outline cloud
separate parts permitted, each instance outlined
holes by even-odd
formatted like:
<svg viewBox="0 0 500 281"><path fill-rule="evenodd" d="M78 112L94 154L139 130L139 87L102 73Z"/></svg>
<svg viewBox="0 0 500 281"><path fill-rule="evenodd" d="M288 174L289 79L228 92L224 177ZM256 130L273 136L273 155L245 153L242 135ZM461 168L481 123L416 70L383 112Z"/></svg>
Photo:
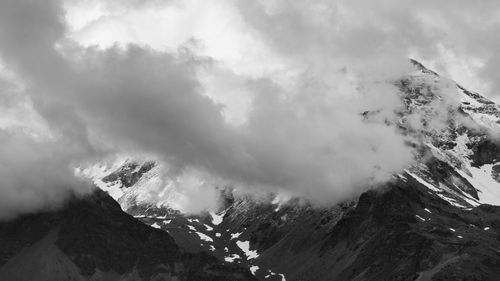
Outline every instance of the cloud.
<svg viewBox="0 0 500 281"><path fill-rule="evenodd" d="M445 75L449 75L469 88L494 96L496 95L496 51L500 42L496 31L500 23L497 19L500 11L500 4L493 0L483 1L479 4L464 0L426 1L395 0L369 1L364 0L346 1L313 0L296 3L281 0L261 1L213 1L209 4L201 4L197 1L147 1L142 5L127 2L105 1L96 12L96 5L90 5L86 8L80 3L93 3L88 1L66 1L70 15L87 15L87 24L76 24L70 18L70 26L75 27L71 37L85 44L95 44L108 46L115 41L122 43L137 42L159 48L171 49L192 37L202 40L213 56L243 60L247 57L255 58L263 55L262 50L272 46L279 49L277 57L284 53L288 55L336 57L336 64L371 61L376 58L386 57L385 62L394 62L396 58L414 57ZM157 36L155 29L165 31ZM337 59L349 57L344 63ZM271 57L267 56L267 66ZM265 39L264 43L257 39ZM113 30L112 35L107 30Z"/></svg>
<svg viewBox="0 0 500 281"><path fill-rule="evenodd" d="M88 193L91 189L90 185L74 177L71 168L77 163L71 163L69 159L81 159L81 155L71 149L64 143L47 140L36 139L31 135L21 131L1 129L0 134L0 175L1 179L0 200L0 220L9 219L23 213L37 211L41 209L52 209L62 205L67 198L75 195ZM61 147L66 148L61 151Z"/></svg>
<svg viewBox="0 0 500 281"><path fill-rule="evenodd" d="M148 2L146 6L134 1L134 9L114 1L104 8L67 26L60 1L25 1L0 2L0 57L7 68L21 78L23 94L46 125L47 134L53 137L52 142L35 142L2 138L8 146L18 142L26 146L26 151L45 151L43 155L36 154L28 166L5 164L0 173L19 175L62 150L54 164L20 185L14 180L7 189L11 194L23 188L35 192L45 192L47 200L58 202L69 192L74 192L73 183L66 177L67 167L76 163L118 152L149 153L168 164L167 181L185 188L184 206L193 206L203 198L213 198L213 189L204 187L218 184L235 186L249 190L281 190L322 203L334 203L359 194L365 190L389 179L413 161L411 149L404 144L407 139L384 121L397 119L395 112L402 106L397 89L390 83L412 70L406 57L415 53L432 61L449 38L443 33L455 31L446 27L458 20L462 24L457 8L447 9L451 2L434 7L424 2L421 6L408 1L386 1L385 5L364 1L310 1L298 3L285 1L218 1L205 13L194 1ZM173 13L175 21L158 21L158 25L179 33L166 37L173 42L160 41L163 32L150 21L137 20L151 13L158 17L151 9ZM381 119L366 121L360 113L377 110ZM127 32L134 29L140 34L142 21L148 29L145 36L133 36ZM111 25L127 31L123 36L110 32ZM466 55L474 52L475 46L455 50ZM65 5L80 7L81 1L69 1ZM98 46L103 33L111 39ZM46 178L42 190L35 179ZM29 211L42 204L35 201ZM110 9L117 9L119 13L109 15ZM213 15L227 15L222 21ZM194 21L194 15L207 15ZM473 13L484 11L474 7ZM112 45L113 40L118 40L121 44ZM457 5L463 9L464 0Z"/></svg>
<svg viewBox="0 0 500 281"><path fill-rule="evenodd" d="M387 0L375 2L371 1L327 1L317 0L294 2L276 0L274 1L238 1L239 10L247 22L266 37L276 48L297 55L337 55L362 60L375 58L379 55L392 54L392 57L405 57L411 52L431 61L437 59L441 48L458 53L463 57L481 57L480 49L488 49L488 53L494 50L497 43L496 36L484 36L499 26L494 16L500 11L500 5L494 1L485 1L478 5L469 1L441 1L437 3L430 1L403 1Z"/></svg>

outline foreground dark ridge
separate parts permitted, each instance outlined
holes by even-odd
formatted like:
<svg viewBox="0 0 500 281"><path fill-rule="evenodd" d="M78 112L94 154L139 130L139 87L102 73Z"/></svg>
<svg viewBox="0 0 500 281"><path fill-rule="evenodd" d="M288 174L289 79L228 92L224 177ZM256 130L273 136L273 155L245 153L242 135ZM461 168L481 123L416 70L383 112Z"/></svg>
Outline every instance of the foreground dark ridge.
<svg viewBox="0 0 500 281"><path fill-rule="evenodd" d="M74 199L61 210L28 215L9 222L0 223L0 281L25 281L90 280L100 281L127 280L255 280L249 271L234 265L223 265L214 258L204 253L184 253L168 233L147 226L122 211L117 203L101 190L84 199Z"/></svg>

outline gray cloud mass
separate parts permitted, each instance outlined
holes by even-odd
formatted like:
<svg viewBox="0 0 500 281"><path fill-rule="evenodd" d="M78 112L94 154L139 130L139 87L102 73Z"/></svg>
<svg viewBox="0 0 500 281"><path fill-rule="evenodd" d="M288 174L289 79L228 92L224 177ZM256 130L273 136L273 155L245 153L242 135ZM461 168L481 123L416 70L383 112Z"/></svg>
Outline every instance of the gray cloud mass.
<svg viewBox="0 0 500 281"><path fill-rule="evenodd" d="M171 52L135 44L107 48L85 47L67 38L63 7L60 1L6 0L0 2L0 62L16 76L23 87L16 97L21 101L27 100L49 129L41 136L5 127L0 132L0 219L59 204L70 194L87 192L89 187L73 176L71 168L91 159L98 159L117 152L135 152L152 154L169 165L168 176L174 176L191 169L202 171L206 179L247 189L281 190L322 203L334 203L358 194L398 173L413 160L411 148L405 145L406 138L383 122L365 122L359 113L369 110L379 110L386 119L395 119L394 111L402 106L396 88L388 83L411 70L407 58L413 52L427 59L439 57L439 45L457 41L457 53L471 56L482 54L494 56L495 35L490 36L489 48L469 42L468 37L484 42L477 29L466 24L472 19L461 18L460 9L471 8L471 15L499 10L493 1L485 1L485 5L472 5L465 1L443 1L435 4L404 1L381 1L388 5L367 1L311 1L301 2L273 1L267 6L259 1L235 1L235 7L251 30L276 54L286 59L286 67L292 78L287 83L266 74L249 77L235 71L220 61L197 53L195 48L184 48ZM227 121L224 115L227 105L207 94L207 86L200 78L200 71L212 74L225 91L242 89L249 94L250 104L244 122L236 124ZM486 63L483 76L494 85L495 67ZM455 26L463 27L463 39L458 35ZM488 31L498 24L480 24ZM0 99L4 108L8 99ZM2 96L8 92L1 86ZM147 5L159 5L156 1Z"/></svg>

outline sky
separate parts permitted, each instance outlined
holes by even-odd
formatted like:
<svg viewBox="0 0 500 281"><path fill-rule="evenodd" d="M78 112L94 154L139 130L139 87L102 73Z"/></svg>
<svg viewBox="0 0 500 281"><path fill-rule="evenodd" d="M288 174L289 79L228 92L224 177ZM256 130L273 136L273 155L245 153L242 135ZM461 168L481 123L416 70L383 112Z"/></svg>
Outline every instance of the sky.
<svg viewBox="0 0 500 281"><path fill-rule="evenodd" d="M412 149L406 145L408 139L382 121L395 119L395 111L402 107L397 90L391 83L412 71L408 58L413 58L470 89L497 101L500 77L498 66L500 2L487 0L477 3L462 0L424 1L389 0L377 1L351 1L218 0L208 1L180 0L99 0L66 0L62 1L2 0L0 7L0 218L9 218L23 213L60 205L69 195L91 193L92 185L74 176L73 169L120 154L147 155L165 164L164 177L171 179L193 199L190 205L200 205L205 198L212 198L214 186L234 186L250 192L254 190L278 191L323 203L334 203L351 197L389 179L413 162ZM359 114L368 110L376 110L385 118L366 123Z"/></svg>

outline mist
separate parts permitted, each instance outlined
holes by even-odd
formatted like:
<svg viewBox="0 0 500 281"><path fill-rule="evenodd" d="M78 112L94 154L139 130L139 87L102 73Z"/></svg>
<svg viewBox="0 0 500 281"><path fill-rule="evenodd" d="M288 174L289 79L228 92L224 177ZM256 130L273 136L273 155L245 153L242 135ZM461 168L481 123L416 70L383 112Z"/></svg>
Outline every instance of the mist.
<svg viewBox="0 0 500 281"><path fill-rule="evenodd" d="M391 11L367 1L331 4L323 1L298 5L277 1L268 4L244 1L217 1L207 15L216 14L231 15L226 23L213 22L215 30L184 27L186 9L190 21L199 9L190 1L161 3L157 1L134 2L129 6L115 1L105 2L105 13L71 22L71 7L86 6L80 1L12 1L0 2L0 62L12 75L5 78L19 88L12 98L0 100L6 108L16 99L24 113L34 117L28 122L7 111L1 141L2 149L0 197L10 203L0 209L1 217L8 217L62 202L69 194L89 192L89 188L73 175L72 168L91 159L97 161L118 153L134 153L152 155L166 164L164 178L175 179L192 171L200 180L189 179L188 183L201 182L206 188L187 186L183 205L196 206L207 198L214 198L211 186L228 185L240 188L250 193L254 190L281 191L322 204L338 203L386 181L413 162L412 149L405 144L408 139L383 121L397 119L395 112L403 106L393 82L413 70L408 57L416 54L436 64L443 38L430 24L424 7L399 5L392 0ZM158 24L168 30L180 29L180 35L165 35L171 42L159 42L152 37L138 38L109 30L112 19L119 30L133 30L128 24L155 10L170 9L179 21ZM21 127L37 131L46 136L42 141L34 133L10 135L5 131ZM366 122L360 113L377 110L383 118ZM220 26L226 26L228 31L219 38L210 36ZM357 6L373 5L374 13L359 13ZM438 10L445 15L454 2ZM182 191L185 181L174 181ZM476 50L472 47L462 52L468 55ZM443 19L462 22L452 15ZM463 36L470 36L475 30L465 30ZM198 24L207 26L206 19L201 18ZM107 30L106 41L98 41ZM155 36L161 38L164 33L160 30Z"/></svg>

